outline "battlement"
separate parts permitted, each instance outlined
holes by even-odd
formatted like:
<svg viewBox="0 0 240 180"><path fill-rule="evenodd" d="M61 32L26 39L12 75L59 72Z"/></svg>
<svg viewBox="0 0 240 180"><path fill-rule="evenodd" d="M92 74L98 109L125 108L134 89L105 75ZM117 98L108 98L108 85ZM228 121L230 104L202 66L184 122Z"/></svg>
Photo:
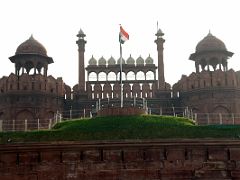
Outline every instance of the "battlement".
<svg viewBox="0 0 240 180"><path fill-rule="evenodd" d="M188 76L183 75L181 79L175 84L173 86L174 95L177 96L177 92L183 92L212 88L239 88L240 86L240 79L238 76L238 72L237 74L234 70L230 69L230 70L225 72L220 70L214 71L203 71L199 73L195 73L195 72L192 73Z"/></svg>
<svg viewBox="0 0 240 180"><path fill-rule="evenodd" d="M42 93L46 93L51 94L57 96L64 96L65 92L64 87L64 83L61 77L56 79L52 76L45 77L44 75L39 74L35 75L23 74L22 75L18 77L18 76L12 73L7 77L5 76L0 79L0 94L9 93L18 93L22 92L31 93L31 91Z"/></svg>

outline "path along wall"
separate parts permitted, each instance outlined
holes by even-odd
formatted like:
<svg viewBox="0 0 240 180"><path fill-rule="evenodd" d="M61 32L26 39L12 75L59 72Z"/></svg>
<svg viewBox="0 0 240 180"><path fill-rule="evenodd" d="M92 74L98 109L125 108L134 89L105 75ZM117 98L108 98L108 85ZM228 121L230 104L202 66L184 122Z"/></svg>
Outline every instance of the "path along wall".
<svg viewBox="0 0 240 180"><path fill-rule="evenodd" d="M68 180L84 179L91 180L127 180L131 179L138 180L183 179L219 179L240 179L240 141L236 140L200 140L167 140L145 141L125 141L113 142L109 141L89 142L56 142L42 143L14 144L0 145L0 179L3 180Z"/></svg>

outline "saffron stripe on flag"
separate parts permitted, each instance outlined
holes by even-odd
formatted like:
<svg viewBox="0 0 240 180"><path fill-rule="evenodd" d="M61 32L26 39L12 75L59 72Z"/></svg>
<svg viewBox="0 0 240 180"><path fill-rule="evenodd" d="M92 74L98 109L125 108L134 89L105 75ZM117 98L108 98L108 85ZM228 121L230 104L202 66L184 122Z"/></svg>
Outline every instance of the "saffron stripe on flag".
<svg viewBox="0 0 240 180"><path fill-rule="evenodd" d="M119 40L121 44L122 42L122 45L125 41L129 40L129 35L122 27L121 25L120 27Z"/></svg>

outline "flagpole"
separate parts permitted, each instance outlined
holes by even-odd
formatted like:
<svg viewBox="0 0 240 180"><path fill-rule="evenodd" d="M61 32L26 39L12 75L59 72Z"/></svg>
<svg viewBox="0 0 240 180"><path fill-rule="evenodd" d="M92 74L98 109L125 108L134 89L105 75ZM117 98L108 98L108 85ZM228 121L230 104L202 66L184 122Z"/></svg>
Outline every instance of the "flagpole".
<svg viewBox="0 0 240 180"><path fill-rule="evenodd" d="M120 41L120 101L121 105L120 105L122 109L123 105L123 91L122 76L122 46Z"/></svg>

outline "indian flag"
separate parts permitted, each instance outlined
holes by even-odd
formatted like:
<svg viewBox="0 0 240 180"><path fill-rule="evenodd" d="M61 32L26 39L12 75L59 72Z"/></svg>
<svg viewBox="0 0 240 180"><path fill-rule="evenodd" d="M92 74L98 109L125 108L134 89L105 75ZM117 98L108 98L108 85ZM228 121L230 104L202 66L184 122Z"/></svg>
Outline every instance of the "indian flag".
<svg viewBox="0 0 240 180"><path fill-rule="evenodd" d="M119 37L119 41L122 45L125 41L129 40L129 34L123 29L121 25L120 24L120 30Z"/></svg>

